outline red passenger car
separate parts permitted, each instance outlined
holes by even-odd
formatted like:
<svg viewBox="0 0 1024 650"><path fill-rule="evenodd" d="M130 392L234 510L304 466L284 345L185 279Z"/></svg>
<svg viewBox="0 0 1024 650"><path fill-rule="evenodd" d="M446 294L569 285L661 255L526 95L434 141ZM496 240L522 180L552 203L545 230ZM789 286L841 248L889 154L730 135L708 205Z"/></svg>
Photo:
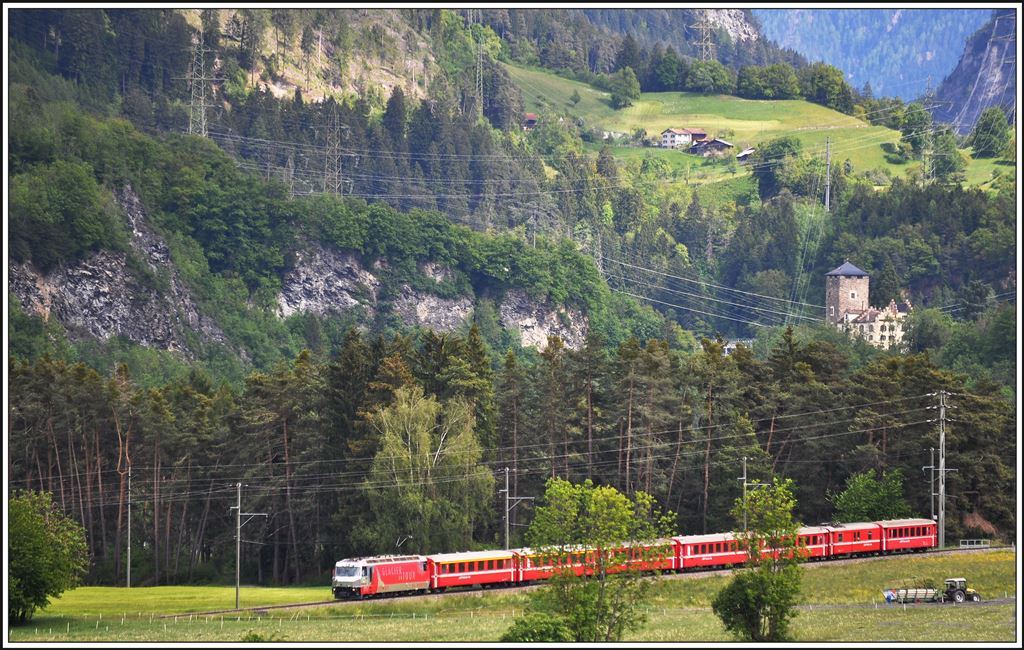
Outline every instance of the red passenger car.
<svg viewBox="0 0 1024 650"><path fill-rule="evenodd" d="M496 550L488 551L450 553L431 555L427 557L429 569L431 589L441 591L450 587L504 584L512 583L515 579L515 568L514 555L511 551Z"/></svg>
<svg viewBox="0 0 1024 650"><path fill-rule="evenodd" d="M716 533L714 534L682 536L673 538L677 545L679 556L679 564L683 570L716 567L726 567L744 563L747 559L747 554L741 547L740 543L732 533Z"/></svg>
<svg viewBox="0 0 1024 650"><path fill-rule="evenodd" d="M831 557L846 557L873 553L877 554L883 550L881 528L877 523L867 522L863 523L849 523L826 527L830 532Z"/></svg>
<svg viewBox="0 0 1024 650"><path fill-rule="evenodd" d="M798 534L799 545L804 551L804 557L810 560L827 559L830 554L829 536L830 530L826 527L801 527Z"/></svg>
<svg viewBox="0 0 1024 650"><path fill-rule="evenodd" d="M890 520L877 522L882 530L883 542L883 549L887 552L920 551L937 546L937 523L927 519L905 519L903 520Z"/></svg>

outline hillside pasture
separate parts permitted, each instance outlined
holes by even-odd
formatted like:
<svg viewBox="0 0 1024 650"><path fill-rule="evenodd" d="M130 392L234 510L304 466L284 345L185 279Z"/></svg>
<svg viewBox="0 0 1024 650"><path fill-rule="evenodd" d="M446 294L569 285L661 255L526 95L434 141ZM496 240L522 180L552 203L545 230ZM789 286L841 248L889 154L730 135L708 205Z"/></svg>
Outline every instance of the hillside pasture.
<svg viewBox="0 0 1024 650"><path fill-rule="evenodd" d="M900 143L901 132L884 127L871 125L856 118L804 100L751 100L728 95L707 95L684 92L643 93L631 106L618 110L611 108L610 94L585 84L560 77L547 71L506 64L506 69L522 92L525 110L539 113L541 117L565 114L581 118L586 128L630 134L641 128L654 140L666 128L702 128L712 137L719 137L735 145L735 154L747 147L779 137L792 136L800 141L806 154L824 157L827 138L831 141L832 161L837 165L849 160L854 174L881 167L900 177L920 167L920 161L896 162L886 157L886 149ZM971 185L980 185L990 180L994 163L990 160L968 159L967 182ZM612 147L614 156L626 159L637 155L632 147ZM731 174L709 174L702 182L715 182L729 178ZM672 156L685 156L673 166L681 166L687 155L677 151L667 151ZM575 90L581 100L575 105L569 100Z"/></svg>

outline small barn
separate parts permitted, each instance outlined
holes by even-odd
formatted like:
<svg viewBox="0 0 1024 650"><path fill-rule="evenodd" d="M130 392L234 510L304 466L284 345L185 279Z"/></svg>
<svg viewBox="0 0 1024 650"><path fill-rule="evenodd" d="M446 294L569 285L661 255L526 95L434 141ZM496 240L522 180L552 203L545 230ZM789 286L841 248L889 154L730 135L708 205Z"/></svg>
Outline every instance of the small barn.
<svg viewBox="0 0 1024 650"><path fill-rule="evenodd" d="M695 143L689 150L690 153L708 157L712 156L719 157L723 156L730 149L734 148L733 144L719 138L711 139Z"/></svg>
<svg viewBox="0 0 1024 650"><path fill-rule="evenodd" d="M528 112L524 114L523 125L524 130L531 130L537 125L539 118L538 114Z"/></svg>
<svg viewBox="0 0 1024 650"><path fill-rule="evenodd" d="M756 151L756 148L752 147L749 147L740 152L736 157L740 164L746 163Z"/></svg>

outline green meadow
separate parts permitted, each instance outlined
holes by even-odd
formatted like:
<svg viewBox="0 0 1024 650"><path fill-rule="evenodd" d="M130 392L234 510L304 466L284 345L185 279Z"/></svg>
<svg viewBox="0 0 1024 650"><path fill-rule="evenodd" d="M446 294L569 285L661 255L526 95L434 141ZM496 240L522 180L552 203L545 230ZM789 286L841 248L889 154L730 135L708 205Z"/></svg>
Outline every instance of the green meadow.
<svg viewBox="0 0 1024 650"><path fill-rule="evenodd" d="M237 642L244 639L298 642L495 642L528 604L526 593L497 590L414 598L398 598L344 603L299 610L263 610L207 615L198 612L234 607L234 588L219 586L133 588L85 587L66 593L26 625L8 628L9 642ZM881 590L904 579L965 576L987 601L1015 597L1015 555L1012 551L999 550L939 557L922 556L876 559L839 566L823 563L806 565L801 594L802 607L794 622L795 641L879 641L1013 641L1016 622L1015 603L897 606L884 603ZM696 575L658 579L652 592L645 626L627 636L628 641L659 642L726 642L732 640L709 608L712 597L728 582L728 575ZM243 608L329 599L327 586L282 588L243 586L240 597Z"/></svg>
<svg viewBox="0 0 1024 650"><path fill-rule="evenodd" d="M522 92L525 110L545 115L568 114L582 118L586 127L631 134L638 129L644 129L650 138L670 127L701 127L712 137L719 136L736 146L735 152L774 138L792 135L800 140L805 152L824 155L826 138L831 141L832 159L837 165L849 160L855 173L878 168L887 169L894 175L906 175L911 169L920 169L920 161L893 163L887 160L884 146L899 143L900 132L885 127L874 126L848 115L802 100L750 100L728 95L706 95L682 92L645 93L631 106L617 111L610 106L610 94L585 84L560 77L550 72L506 64L507 70ZM695 184L728 180L732 175L722 164L700 176L700 158L676 150L615 146L611 149L615 156L625 160L651 154L668 160L675 171L691 167L689 182ZM967 184L979 186L988 182L997 163L990 159L972 160L968 155ZM574 106L570 99L576 90L581 100ZM738 174L749 175L741 166Z"/></svg>

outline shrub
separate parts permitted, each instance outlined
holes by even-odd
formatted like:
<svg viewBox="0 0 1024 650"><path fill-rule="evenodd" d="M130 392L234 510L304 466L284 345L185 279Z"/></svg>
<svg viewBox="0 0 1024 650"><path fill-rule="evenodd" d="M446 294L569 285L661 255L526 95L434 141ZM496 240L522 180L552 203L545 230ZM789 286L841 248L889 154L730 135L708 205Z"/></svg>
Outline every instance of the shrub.
<svg viewBox="0 0 1024 650"><path fill-rule="evenodd" d="M571 632L565 623L560 617L540 612L532 612L517 620L501 637L499 641L506 642L532 643L539 642L570 642L574 640Z"/></svg>

